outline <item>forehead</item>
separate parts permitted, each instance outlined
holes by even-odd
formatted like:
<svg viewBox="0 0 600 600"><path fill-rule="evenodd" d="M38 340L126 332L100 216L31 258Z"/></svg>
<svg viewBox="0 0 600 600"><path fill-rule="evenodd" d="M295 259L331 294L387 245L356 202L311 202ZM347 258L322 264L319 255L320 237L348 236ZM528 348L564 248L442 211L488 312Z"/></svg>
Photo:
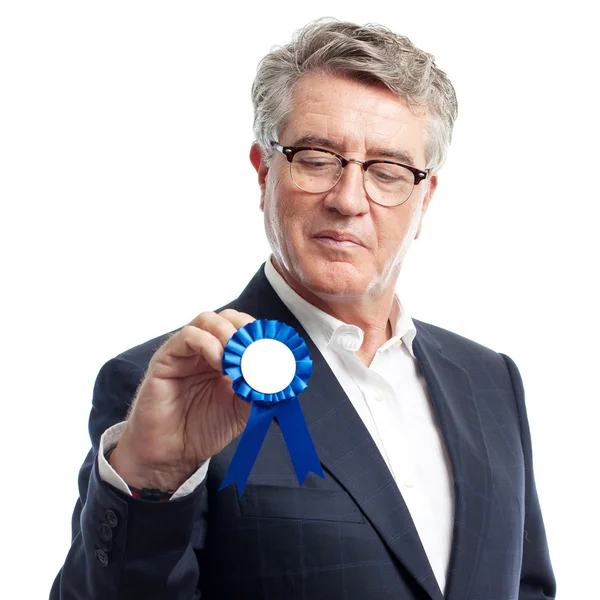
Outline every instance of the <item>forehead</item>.
<svg viewBox="0 0 600 600"><path fill-rule="evenodd" d="M425 167L425 136L428 116L424 109L414 110L405 100L386 88L367 85L342 77L326 75L308 75L299 80L294 90L291 113L280 136L280 144L293 145L304 137L316 137L331 140L334 149L349 155L356 153L366 156L377 154L376 150L405 153L413 157L416 166Z"/></svg>

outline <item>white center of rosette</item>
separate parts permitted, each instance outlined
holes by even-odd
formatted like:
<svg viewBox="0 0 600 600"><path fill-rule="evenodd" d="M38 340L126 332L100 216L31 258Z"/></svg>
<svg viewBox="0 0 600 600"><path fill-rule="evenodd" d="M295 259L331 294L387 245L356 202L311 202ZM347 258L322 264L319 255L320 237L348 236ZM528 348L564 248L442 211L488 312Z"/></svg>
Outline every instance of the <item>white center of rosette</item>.
<svg viewBox="0 0 600 600"><path fill-rule="evenodd" d="M287 388L294 378L296 370L296 362L292 351L282 342L272 339L261 339L254 342L247 347L241 358L241 372L248 385L258 392L266 394L275 394Z"/></svg>

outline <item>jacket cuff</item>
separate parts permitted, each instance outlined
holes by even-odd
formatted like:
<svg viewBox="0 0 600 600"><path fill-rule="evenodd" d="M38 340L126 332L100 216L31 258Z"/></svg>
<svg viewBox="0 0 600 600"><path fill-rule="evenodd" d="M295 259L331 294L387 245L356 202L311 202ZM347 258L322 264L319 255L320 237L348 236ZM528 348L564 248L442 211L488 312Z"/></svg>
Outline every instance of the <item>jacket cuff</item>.
<svg viewBox="0 0 600 600"><path fill-rule="evenodd" d="M154 581L158 588L163 587L170 574L190 547L194 522L198 518L205 490L205 483L200 484L192 493L169 502L155 502L135 498L101 480L98 470L98 461L95 460L90 479L87 497L81 516L81 531L86 559L88 582L92 588L113 592L117 589L135 589L137 584L145 588Z"/></svg>
<svg viewBox="0 0 600 600"><path fill-rule="evenodd" d="M98 470L100 479L106 482L126 495L131 496L132 494L128 485L112 467L106 458L106 453L117 445L120 438L126 422L124 421L107 429L103 434L100 440L98 458ZM197 471L180 486L174 493L170 500L170 502L190 494L205 480L208 470L210 459L200 465Z"/></svg>

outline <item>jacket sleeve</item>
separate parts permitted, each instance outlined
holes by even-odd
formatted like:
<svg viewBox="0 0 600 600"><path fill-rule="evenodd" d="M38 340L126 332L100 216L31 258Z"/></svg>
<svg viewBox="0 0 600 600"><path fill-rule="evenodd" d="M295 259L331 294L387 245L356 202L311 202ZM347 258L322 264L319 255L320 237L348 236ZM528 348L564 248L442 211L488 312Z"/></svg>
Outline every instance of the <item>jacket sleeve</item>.
<svg viewBox="0 0 600 600"><path fill-rule="evenodd" d="M196 597L199 572L198 564L192 544L192 536L195 532L197 545L201 545L202 532L194 526L205 500L205 483L200 484L190 495L168 502L154 502L137 499L123 493L99 478L97 454L101 435L109 427L125 419L130 405L143 375L143 368L120 356L104 365L96 380L89 426L92 448L85 460L79 474L79 496L72 519L72 544L62 568L55 580L50 595L50 600L127 600L160 598L165 600Z"/></svg>
<svg viewBox="0 0 600 600"><path fill-rule="evenodd" d="M556 583L550 559L545 530L535 483L532 458L532 444L525 404L525 397L522 379L514 362L507 355L502 355L508 367L514 389L521 426L521 434L525 465L525 521L523 535L523 556L521 570L519 593L519 600L551 600L555 598L556 592Z"/></svg>

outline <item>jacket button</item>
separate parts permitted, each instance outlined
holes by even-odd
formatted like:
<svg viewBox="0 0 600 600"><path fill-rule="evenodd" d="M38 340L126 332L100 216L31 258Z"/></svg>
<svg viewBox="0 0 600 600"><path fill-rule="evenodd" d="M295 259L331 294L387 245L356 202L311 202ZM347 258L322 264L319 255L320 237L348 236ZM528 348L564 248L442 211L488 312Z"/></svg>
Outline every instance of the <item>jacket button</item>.
<svg viewBox="0 0 600 600"><path fill-rule="evenodd" d="M105 522L112 528L114 528L117 526L118 522L117 516L116 516L115 512L110 509L107 509L104 513L103 517Z"/></svg>
<svg viewBox="0 0 600 600"><path fill-rule="evenodd" d="M107 542L111 540L113 536L112 528L106 523L101 523L98 529L98 533L100 538L103 542Z"/></svg>
<svg viewBox="0 0 600 600"><path fill-rule="evenodd" d="M108 557L106 552L100 549L96 549L95 552L95 556L101 567L106 567L108 563Z"/></svg>

